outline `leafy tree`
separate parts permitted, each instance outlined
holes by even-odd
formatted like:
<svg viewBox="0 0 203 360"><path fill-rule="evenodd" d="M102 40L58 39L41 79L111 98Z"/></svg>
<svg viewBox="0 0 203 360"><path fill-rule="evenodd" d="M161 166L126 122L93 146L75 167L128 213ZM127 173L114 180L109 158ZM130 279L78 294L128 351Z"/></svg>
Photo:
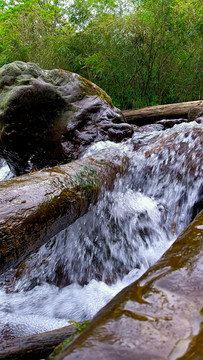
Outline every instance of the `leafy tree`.
<svg viewBox="0 0 203 360"><path fill-rule="evenodd" d="M60 47L65 37L71 35L72 30L65 18L62 10L59 6L48 1L39 1L26 0L22 1L10 1L5 10L0 13L0 23L1 45L0 64L2 64L16 60L29 61L35 62L44 67L50 68L57 65L60 66L63 56L60 56ZM59 3L57 0L55 3Z"/></svg>
<svg viewBox="0 0 203 360"><path fill-rule="evenodd" d="M89 0L60 1L56 0L22 0L20 1L0 1L0 65L16 60L30 61L38 63L42 68L62 68L79 73L105 89L118 107L123 108L139 107L153 104L193 100L201 98L202 58L201 46L202 30L202 16L200 0L156 0L124 0L120 1L106 0L95 1Z"/></svg>

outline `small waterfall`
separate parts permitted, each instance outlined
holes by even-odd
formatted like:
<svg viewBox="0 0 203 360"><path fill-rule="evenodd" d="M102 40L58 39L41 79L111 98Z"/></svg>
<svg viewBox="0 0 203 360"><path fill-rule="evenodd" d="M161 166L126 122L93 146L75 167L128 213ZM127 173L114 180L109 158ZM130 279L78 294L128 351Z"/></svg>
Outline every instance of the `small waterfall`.
<svg viewBox="0 0 203 360"><path fill-rule="evenodd" d="M102 194L98 203L90 208L88 213L54 237L37 252L28 259L20 277L15 284L15 292L7 294L4 289L0 289L0 328L5 329L8 323L10 334L26 335L56 328L67 324L69 320L82 321L89 319L119 291L124 287L141 276L151 265L155 263L192 219L195 205L199 200L202 189L202 176L203 170L201 161L202 155L202 126L194 122L177 125L163 132L161 126L148 126L145 131L136 132L132 139L122 144L115 144L108 141L95 144L89 149L85 156L107 148L116 147L118 152L126 152L130 160L129 172L123 177L117 180L113 191Z"/></svg>
<svg viewBox="0 0 203 360"><path fill-rule="evenodd" d="M5 160L4 159L0 159L0 181L2 180L11 178L13 175L13 174L10 169Z"/></svg>

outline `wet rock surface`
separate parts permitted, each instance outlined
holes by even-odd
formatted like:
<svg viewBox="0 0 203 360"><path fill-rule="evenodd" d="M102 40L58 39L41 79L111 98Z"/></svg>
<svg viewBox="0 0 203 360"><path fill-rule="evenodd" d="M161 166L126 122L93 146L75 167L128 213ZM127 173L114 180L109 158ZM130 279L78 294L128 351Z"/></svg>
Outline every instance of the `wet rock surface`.
<svg viewBox="0 0 203 360"><path fill-rule="evenodd" d="M200 107L195 107L191 109L188 113L188 119L189 121L193 121L197 119L198 118L203 116L203 106L198 106Z"/></svg>
<svg viewBox="0 0 203 360"><path fill-rule="evenodd" d="M32 169L40 169L47 166L51 166L77 159L87 146L94 142L101 140L109 140L120 141L132 135L133 131L131 125L126 124L121 111L114 107L110 98L102 89L77 74L58 69L50 70L42 70L36 64L17 61L10 64L4 65L0 70L0 154L7 162L16 175L28 172Z"/></svg>
<svg viewBox="0 0 203 360"><path fill-rule="evenodd" d="M175 125L185 122L189 121L187 120L189 119L180 118L178 119L163 119L159 121L156 122L156 124L160 124L163 125L164 129L170 128L174 126Z"/></svg>
<svg viewBox="0 0 203 360"><path fill-rule="evenodd" d="M173 161L173 157L176 152L180 155L185 156L184 164L187 164L187 174L191 174L194 180L199 177L201 178L202 174L203 159L202 158L202 146L203 132L202 127L198 124L191 130L189 127L185 132L183 138L179 139L180 128L178 126L172 133L164 132L165 135L162 137L158 143L154 140L159 137L159 131L164 130L164 125L159 123L160 124L153 124L144 126L136 129L132 138L132 142L135 150L139 149L142 145L142 147L147 144L151 144L150 148L145 152L145 156L153 160L154 156L162 160L167 153L167 159L162 165L163 171L173 173L174 162ZM180 179L183 178L183 174L181 174L181 168L178 176ZM188 137L191 137L191 143L186 141ZM201 198L202 196L201 193L199 198L201 204ZM154 137L151 136L152 132L154 132Z"/></svg>
<svg viewBox="0 0 203 360"><path fill-rule="evenodd" d="M202 333L201 323L202 319L202 306L203 288L202 284L203 266L202 258L203 252L202 240L203 236L203 211L195 219L184 231L170 248L155 265L148 270L140 279L130 285L121 292L97 314L86 331L82 334L59 355L54 360L77 359L107 359L111 360L122 359L144 359L148 360L157 359L200 359L203 354L201 337Z"/></svg>
<svg viewBox="0 0 203 360"><path fill-rule="evenodd" d="M89 145L100 140L111 140L117 142L132 136L135 131L133 139L134 151L149 143L152 147L143 153L153 164L153 158L163 158L168 154L167 160L162 163L163 173L171 173L171 177L183 178L189 174L194 181L202 174L202 147L194 139L202 137L202 129L197 126L185 133L185 138L177 144L178 130L170 135L166 134L160 142L155 144L156 134L151 139L151 134L170 128L180 123L195 120L198 124L202 123L202 108L192 109L187 118L173 119L178 112L184 118L188 110L188 104L175 104L164 106L166 119L152 123L163 117L163 108L137 110L128 116L133 125L125 123L122 113L114 107L111 100L105 92L87 80L78 75L61 70L41 70L36 64L17 62L0 68L0 154L8 163L16 175L31 171L30 175L24 175L1 183L0 198L0 272L7 271L11 266L20 264L14 276L22 276L26 258L54 235L88 211L89 205L95 203L102 188L112 188L117 173L124 173L128 166L128 158L107 152L95 157L78 160L71 164L61 165L39 171L34 170L77 159ZM177 359L185 354L188 359L194 355L196 359L201 358L203 351L201 344L202 331L200 326L203 290L202 285L202 263L203 213L201 213L179 238L161 260L136 282L126 288L111 301L94 319L90 327L63 352L55 359L136 359ZM184 156L188 165L186 173L172 171L174 164L174 156L177 152ZM192 210L193 219L202 208L202 187ZM8 271L0 280L0 284L9 290ZM5 328L5 337L13 336L9 326ZM178 213L182 204L181 199L174 204ZM150 176L152 168L150 163L147 168L146 176ZM173 234L177 225L175 219L171 230ZM62 274L59 266L57 275L61 280ZM184 140L189 136L193 137L190 143ZM187 197L187 185L182 197ZM198 107L203 102L197 102Z"/></svg>

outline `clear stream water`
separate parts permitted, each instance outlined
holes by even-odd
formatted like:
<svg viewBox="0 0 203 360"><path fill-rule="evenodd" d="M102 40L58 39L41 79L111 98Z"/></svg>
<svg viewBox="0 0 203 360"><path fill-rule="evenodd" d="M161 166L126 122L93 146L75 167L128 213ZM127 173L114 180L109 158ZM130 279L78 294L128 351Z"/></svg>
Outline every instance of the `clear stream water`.
<svg viewBox="0 0 203 360"><path fill-rule="evenodd" d="M171 129L163 131L161 126L147 126L145 132L138 132L134 134L133 139L121 144L116 144L109 142L101 142L92 146L84 156L87 156L107 148L111 149L116 147L118 152L125 152L130 160L129 171L124 177L116 180L113 192L104 192L96 205L91 207L88 213L53 238L27 261L25 274L16 282L14 292L8 294L4 288L0 288L0 339L6 335L13 336L23 336L50 330L67 325L70 320L81 321L92 318L97 312L102 307L123 288L140 277L149 267L156 262L172 243L179 233L188 225L191 220L194 205L197 201L201 191L203 174L201 159L202 152L203 126L194 122L176 125ZM4 163L0 175L5 171L8 176L8 169Z"/></svg>

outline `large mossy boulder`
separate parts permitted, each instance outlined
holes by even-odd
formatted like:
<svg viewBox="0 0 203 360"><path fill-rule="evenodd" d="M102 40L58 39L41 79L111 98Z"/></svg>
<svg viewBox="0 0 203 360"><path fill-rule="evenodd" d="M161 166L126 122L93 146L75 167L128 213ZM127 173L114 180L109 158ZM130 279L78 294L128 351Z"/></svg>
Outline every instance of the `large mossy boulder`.
<svg viewBox="0 0 203 360"><path fill-rule="evenodd" d="M101 140L109 140L119 141L132 135L132 127L124 122L122 112L113 106L111 98L101 89L94 84L77 74L60 69L48 70L43 70L35 64L17 61L3 66L0 70L0 154L8 163L16 175L29 172L31 168L41 169L46 166L51 166L77 159L87 146L93 142Z"/></svg>
<svg viewBox="0 0 203 360"><path fill-rule="evenodd" d="M133 360L138 359L142 360L195 359L202 359L203 352L202 337L203 332L202 323L202 310L203 288L202 280L203 274L203 224L203 212L201 212L179 237L171 247L154 266L149 269L140 279L130 285L122 291L95 316L90 325L81 335L62 351L60 355L56 356L54 360L104 360Z"/></svg>

